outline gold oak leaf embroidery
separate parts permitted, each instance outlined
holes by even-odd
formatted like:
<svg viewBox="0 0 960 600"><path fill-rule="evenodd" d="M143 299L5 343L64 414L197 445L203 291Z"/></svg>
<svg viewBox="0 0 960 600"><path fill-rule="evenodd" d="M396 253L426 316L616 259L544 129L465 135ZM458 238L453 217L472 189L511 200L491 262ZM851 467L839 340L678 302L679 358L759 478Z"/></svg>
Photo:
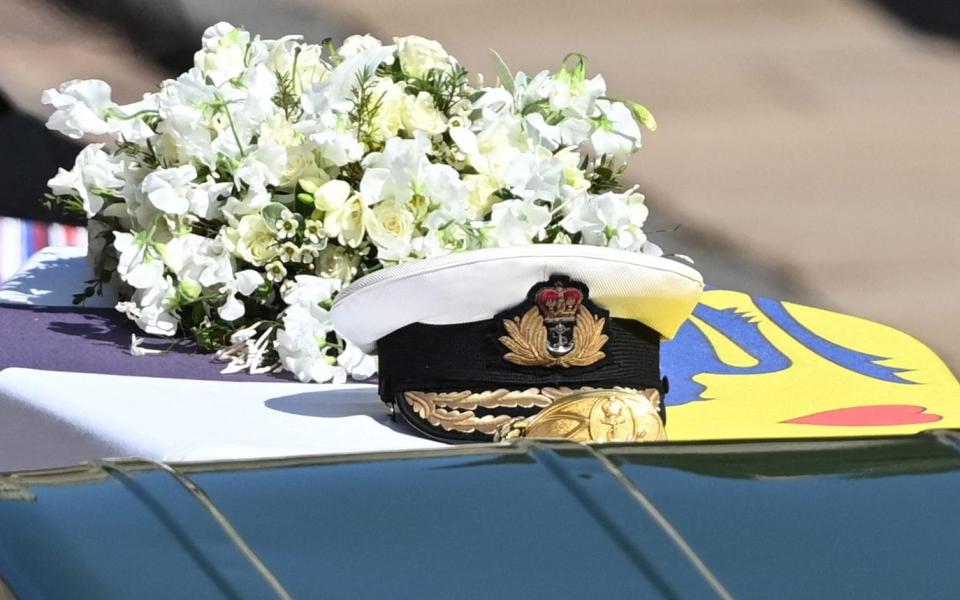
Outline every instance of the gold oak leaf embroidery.
<svg viewBox="0 0 960 600"><path fill-rule="evenodd" d="M561 356L554 356L549 352L547 342L547 329L538 307L533 306L523 316L502 320L508 335L499 337L499 341L510 351L502 357L509 362L523 366L570 367L591 365L604 358L606 354L601 350L608 340L608 336L602 333L605 322L604 318L594 316L584 306L580 306L577 313L573 337L574 341L574 349L568 354Z"/></svg>

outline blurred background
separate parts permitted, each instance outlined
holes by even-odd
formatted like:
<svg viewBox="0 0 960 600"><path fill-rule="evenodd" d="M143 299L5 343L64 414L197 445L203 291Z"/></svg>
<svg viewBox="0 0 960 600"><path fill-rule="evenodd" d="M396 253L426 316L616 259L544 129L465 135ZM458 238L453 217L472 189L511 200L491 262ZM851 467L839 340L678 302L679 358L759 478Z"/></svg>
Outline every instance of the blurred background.
<svg viewBox="0 0 960 600"><path fill-rule="evenodd" d="M413 33L438 40L471 70L494 80L487 48L496 48L514 70L554 69L568 51L588 54L591 73L602 72L612 93L642 102L653 111L661 127L647 136L628 178L644 191L652 208L651 236L668 251L691 255L710 284L851 313L900 328L932 346L956 372L960 362L960 53L960 3L937 0L611 0L596 2L564 0L350 0L0 0L0 239L0 278L9 275L23 257L46 243L82 243L81 223L43 224L63 220L43 210L37 201L57 166L70 166L79 146L42 128L50 111L38 101L43 90L72 78L99 78L111 83L117 102L134 101L164 78L189 68L204 27L223 19L270 38L296 32L313 41L368 31L382 38Z"/></svg>

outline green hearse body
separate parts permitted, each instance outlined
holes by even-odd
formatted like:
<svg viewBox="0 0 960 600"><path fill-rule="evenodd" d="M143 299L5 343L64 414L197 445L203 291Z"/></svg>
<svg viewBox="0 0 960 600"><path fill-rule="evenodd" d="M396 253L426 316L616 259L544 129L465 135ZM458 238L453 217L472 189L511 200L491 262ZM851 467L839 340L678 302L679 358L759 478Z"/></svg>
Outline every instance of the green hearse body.
<svg viewBox="0 0 960 600"><path fill-rule="evenodd" d="M548 442L463 446L436 451L167 465L132 459L95 462L73 468L0 475L0 597L33 598L628 598L695 598L956 597L960 592L960 457L957 432L944 430L907 437L585 446Z"/></svg>

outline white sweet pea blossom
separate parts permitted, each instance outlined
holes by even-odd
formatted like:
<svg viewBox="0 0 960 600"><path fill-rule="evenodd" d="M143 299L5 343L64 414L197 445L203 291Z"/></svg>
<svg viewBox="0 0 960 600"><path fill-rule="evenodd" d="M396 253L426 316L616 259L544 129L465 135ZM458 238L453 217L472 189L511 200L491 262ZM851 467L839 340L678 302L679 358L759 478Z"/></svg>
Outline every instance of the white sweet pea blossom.
<svg viewBox="0 0 960 600"><path fill-rule="evenodd" d="M257 271L248 269L237 273L234 279L221 287L219 291L225 295L224 304L218 307L217 311L220 317L227 321L233 321L245 315L245 307L242 301L236 298L237 294L249 296L260 286L264 283L264 277Z"/></svg>
<svg viewBox="0 0 960 600"><path fill-rule="evenodd" d="M552 204L560 195L560 189L563 178L563 164L551 155L545 157L534 154L521 154L514 159L507 168L503 177L504 183L516 197L527 200L542 200Z"/></svg>
<svg viewBox="0 0 960 600"><path fill-rule="evenodd" d="M197 170L191 165L179 167L156 170L145 177L142 184L142 190L150 203L157 209L165 213L179 215L185 214L191 209L191 192L190 185L197 176Z"/></svg>
<svg viewBox="0 0 960 600"><path fill-rule="evenodd" d="M317 307L306 307L295 305L286 310L283 317L283 328L277 332L276 349L283 367L303 382L313 381L320 383L328 382L343 383L346 379L347 373L345 368L336 364L336 359L333 354L336 348L327 342L327 337L334 329L327 310Z"/></svg>
<svg viewBox="0 0 960 600"><path fill-rule="evenodd" d="M76 140L86 134L99 135L110 133L112 128L105 118L108 110L117 105L111 100L111 87L101 80L72 80L61 85L59 89L49 89L43 92L41 99L42 103L52 105L56 110L47 121L46 126Z"/></svg>
<svg viewBox="0 0 960 600"><path fill-rule="evenodd" d="M229 194L233 188L233 183L218 183L208 176L207 181L191 186L186 193L189 204L189 213L205 219L214 219L218 217L220 212L219 200Z"/></svg>
<svg viewBox="0 0 960 600"><path fill-rule="evenodd" d="M357 347L349 342L346 342L346 346L337 358L337 364L345 369L345 370L354 380L361 381L368 379L376 375L378 368L377 358L364 353Z"/></svg>
<svg viewBox="0 0 960 600"><path fill-rule="evenodd" d="M642 251L648 240L642 230L642 226L646 219L648 211L641 194L622 194L608 192L601 195L586 198L561 221L561 226L570 233L581 233L585 244L603 246L608 246L631 251Z"/></svg>
<svg viewBox="0 0 960 600"><path fill-rule="evenodd" d="M135 236L129 233L115 232L113 246L119 254L117 272L124 282L137 289L147 289L157 285L163 276L164 266L162 261L156 254L148 238L142 234Z"/></svg>
<svg viewBox="0 0 960 600"><path fill-rule="evenodd" d="M596 120L598 125L590 136L589 146L595 157L608 156L614 159L618 164L625 162L628 157L640 147L641 132L631 110L624 103L598 100L597 106L601 114Z"/></svg>
<svg viewBox="0 0 960 600"><path fill-rule="evenodd" d="M531 243L543 233L546 226L550 223L551 214L549 209L532 201L516 200L506 200L494 205L491 217L492 230L490 236L496 246L507 246L526 245Z"/></svg>
<svg viewBox="0 0 960 600"><path fill-rule="evenodd" d="M335 350L326 339L333 328L327 309L322 306L330 301L335 292L339 290L340 282L334 279L312 276L297 276L294 283L284 292L283 299L289 306L284 313L284 327L278 332L276 349L285 368L293 373L300 381L343 382L348 372L341 366L336 366L335 358L330 354Z"/></svg>
<svg viewBox="0 0 960 600"><path fill-rule="evenodd" d="M217 85L221 85L233 78L241 76L245 68L245 53L247 45L250 41L250 35L245 31L225 22L220 22L204 30L202 41L203 49L197 52L194 57L194 65L199 69Z"/></svg>
<svg viewBox="0 0 960 600"><path fill-rule="evenodd" d="M194 234L186 234L175 237L163 245L162 254L163 261L167 268L181 280L194 280L204 287L214 286L232 280L234 276L232 258L220 239L212 239Z"/></svg>
<svg viewBox="0 0 960 600"><path fill-rule="evenodd" d="M123 188L125 182L119 177L123 170L123 164L102 150L104 144L90 144L80 151L73 168L69 171L60 168L57 175L47 182L53 193L59 195L75 195L81 199L84 210L88 217L98 214L104 206L104 199L100 194L105 191L113 195Z"/></svg>
<svg viewBox="0 0 960 600"><path fill-rule="evenodd" d="M285 290L282 295L283 301L288 305L296 305L309 307L318 306L331 300L341 287L341 281L334 278L306 275L299 275L294 278L294 283Z"/></svg>
<svg viewBox="0 0 960 600"><path fill-rule="evenodd" d="M178 319L171 311L172 303L176 293L176 287L170 277L159 278L151 287L136 290L129 302L121 302L116 305L116 309L132 320L145 332L156 335L172 336L176 333L178 326Z"/></svg>
<svg viewBox="0 0 960 600"><path fill-rule="evenodd" d="M281 177L286 167L287 157L287 150L279 144L267 144L259 147L245 158L236 172L237 179L251 186L278 185Z"/></svg>

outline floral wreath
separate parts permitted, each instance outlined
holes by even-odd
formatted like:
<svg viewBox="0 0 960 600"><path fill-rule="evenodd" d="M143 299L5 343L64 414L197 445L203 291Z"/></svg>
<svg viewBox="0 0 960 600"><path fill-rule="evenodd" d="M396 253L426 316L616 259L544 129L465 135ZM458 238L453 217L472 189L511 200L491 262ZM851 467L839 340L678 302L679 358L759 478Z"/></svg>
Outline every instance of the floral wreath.
<svg viewBox="0 0 960 600"><path fill-rule="evenodd" d="M99 294L104 284L117 284L122 298L116 307L149 334L188 336L229 363L226 371L290 371L301 381L333 382L371 377L377 361L338 337L327 312L338 291L355 279L386 266L471 249L539 243L581 243L661 255L642 230L648 212L641 194L619 183L628 158L640 148L640 125L655 129L653 117L642 105L608 95L602 76L587 77L585 56L570 54L558 71L513 75L497 54L498 85L471 84L463 67L437 42L415 36L396 38L389 46L368 35L348 37L342 45L304 43L298 35L268 41L224 22L206 29L194 67L131 105L114 104L109 85L99 80L70 81L43 94L43 102L56 108L46 125L70 137L109 136L113 142L87 144L71 170L61 169L49 182L48 202L87 216L94 278L74 302Z"/></svg>

